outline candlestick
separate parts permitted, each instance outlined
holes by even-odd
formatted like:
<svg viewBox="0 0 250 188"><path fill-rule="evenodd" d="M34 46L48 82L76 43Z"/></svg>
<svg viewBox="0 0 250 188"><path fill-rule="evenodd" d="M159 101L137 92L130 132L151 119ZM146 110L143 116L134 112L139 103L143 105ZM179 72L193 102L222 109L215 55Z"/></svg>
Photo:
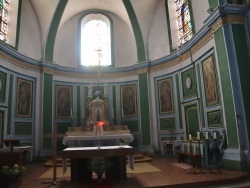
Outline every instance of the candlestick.
<svg viewBox="0 0 250 188"><path fill-rule="evenodd" d="M72 120L73 118L72 107L71 109L70 107L70 114Z"/></svg>
<svg viewBox="0 0 250 188"><path fill-rule="evenodd" d="M123 106L122 109L122 119L124 119L124 115Z"/></svg>
<svg viewBox="0 0 250 188"><path fill-rule="evenodd" d="M209 140L208 139L208 132L206 132L205 135L205 139Z"/></svg>
<svg viewBox="0 0 250 188"><path fill-rule="evenodd" d="M85 110L86 109L82 108L82 119L86 118L85 117Z"/></svg>
<svg viewBox="0 0 250 188"><path fill-rule="evenodd" d="M112 108L112 119L114 119L114 108Z"/></svg>

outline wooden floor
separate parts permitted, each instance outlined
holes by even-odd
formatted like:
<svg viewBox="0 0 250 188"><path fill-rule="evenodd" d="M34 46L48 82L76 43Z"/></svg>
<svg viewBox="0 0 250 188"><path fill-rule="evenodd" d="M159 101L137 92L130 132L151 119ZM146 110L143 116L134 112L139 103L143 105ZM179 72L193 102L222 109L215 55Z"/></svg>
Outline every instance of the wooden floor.
<svg viewBox="0 0 250 188"><path fill-rule="evenodd" d="M232 171L221 169L219 173L216 169L211 170L214 173L210 173L208 169L204 169L201 174L199 169L195 169L196 174L191 174L191 169L185 169L177 167L170 163L177 163L177 158L173 157L153 157L153 160L149 163L162 171L155 172L139 173L136 174L132 173L127 175L127 179L123 180L116 180L108 183L108 185L106 184L108 180L104 181L103 185L97 186L90 186L90 183L71 183L69 177L63 178L56 178L62 182L58 182L54 185L52 184L53 178L45 179L41 179L39 177L50 168L43 166L43 163L38 163L26 164L27 171L26 175L23 179L21 188L32 188L57 187L61 188L72 187L76 188L79 187L114 187L121 188L156 187L172 187L176 188L211 187L250 187L250 181L247 173L239 171ZM62 173L61 171L56 173Z"/></svg>

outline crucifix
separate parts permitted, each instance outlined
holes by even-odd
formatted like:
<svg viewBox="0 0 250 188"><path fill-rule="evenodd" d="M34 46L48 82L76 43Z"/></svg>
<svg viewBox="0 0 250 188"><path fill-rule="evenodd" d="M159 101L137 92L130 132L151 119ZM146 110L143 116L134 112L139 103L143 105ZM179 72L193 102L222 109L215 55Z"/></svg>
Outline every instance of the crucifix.
<svg viewBox="0 0 250 188"><path fill-rule="evenodd" d="M98 88L99 88L101 76L101 68L100 63L102 56L102 50L99 46L99 48L94 51L96 51L98 56L99 62L97 73L97 84Z"/></svg>

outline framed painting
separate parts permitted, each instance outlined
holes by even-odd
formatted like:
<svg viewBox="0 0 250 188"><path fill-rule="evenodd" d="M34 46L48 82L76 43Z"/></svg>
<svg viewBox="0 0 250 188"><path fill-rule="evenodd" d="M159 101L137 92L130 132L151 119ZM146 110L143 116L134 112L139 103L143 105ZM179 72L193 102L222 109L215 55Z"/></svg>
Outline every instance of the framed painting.
<svg viewBox="0 0 250 188"><path fill-rule="evenodd" d="M16 103L16 115L17 117L21 117L30 118L32 115L32 107L33 89L33 82L31 81L19 78L17 78L17 86Z"/></svg>
<svg viewBox="0 0 250 188"><path fill-rule="evenodd" d="M159 106L159 111L161 114L168 113L172 113L174 112L173 95L172 82L172 78L166 78L168 79L159 80L158 83L158 88Z"/></svg>
<svg viewBox="0 0 250 188"><path fill-rule="evenodd" d="M208 126L209 127L221 127L222 125L221 117L221 113L220 110L214 110L216 111L207 112Z"/></svg>
<svg viewBox="0 0 250 188"><path fill-rule="evenodd" d="M175 118L163 118L161 119L160 120L160 130L171 130L176 129L175 122Z"/></svg>
<svg viewBox="0 0 250 188"><path fill-rule="evenodd" d="M31 136L32 134L32 123L30 122L15 122L15 135L22 135Z"/></svg>
<svg viewBox="0 0 250 188"><path fill-rule="evenodd" d="M1 71L0 72L0 102L5 102L5 98L6 88L6 84L7 74Z"/></svg>
<svg viewBox="0 0 250 188"><path fill-rule="evenodd" d="M70 86L66 86L56 85L56 90L55 88L56 94L56 113L56 118L73 118L72 115L72 87Z"/></svg>
<svg viewBox="0 0 250 188"><path fill-rule="evenodd" d="M206 101L206 105L209 106L220 103L219 102L219 99L217 87L217 83L216 74L213 61L213 56L210 56L210 57L203 61L202 67L203 71L204 85Z"/></svg>
<svg viewBox="0 0 250 188"><path fill-rule="evenodd" d="M136 96L137 98L136 89L136 85L128 85L124 86L121 86L121 100L122 112L122 116L136 116L137 114L137 103Z"/></svg>

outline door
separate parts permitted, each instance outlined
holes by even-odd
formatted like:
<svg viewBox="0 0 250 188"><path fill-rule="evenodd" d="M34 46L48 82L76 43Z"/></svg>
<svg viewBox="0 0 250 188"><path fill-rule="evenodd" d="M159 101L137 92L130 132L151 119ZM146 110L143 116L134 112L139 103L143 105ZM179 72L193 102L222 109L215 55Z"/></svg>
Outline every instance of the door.
<svg viewBox="0 0 250 188"><path fill-rule="evenodd" d="M197 135L197 131L201 131L199 129L199 123L198 110L197 103L194 104L190 104L192 105L185 106L185 112L186 128L186 134L188 139L188 135L191 134L193 138L194 137L198 136Z"/></svg>

